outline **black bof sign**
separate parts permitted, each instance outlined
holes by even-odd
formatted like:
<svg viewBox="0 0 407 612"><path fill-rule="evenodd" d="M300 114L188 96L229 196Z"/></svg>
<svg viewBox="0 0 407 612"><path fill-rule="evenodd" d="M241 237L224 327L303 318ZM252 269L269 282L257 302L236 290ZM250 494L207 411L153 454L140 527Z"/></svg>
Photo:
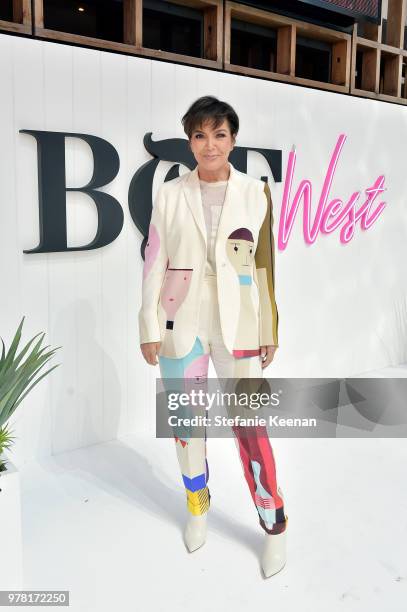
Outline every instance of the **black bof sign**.
<svg viewBox="0 0 407 612"><path fill-rule="evenodd" d="M20 133L31 134L37 141L40 242L35 249L24 250L24 254L90 250L102 247L114 241L121 232L124 218L122 206L113 196L99 190L117 176L120 166L119 156L114 146L104 139L90 134L33 130L20 130ZM144 238L140 249L143 257L152 210L152 191L154 174L160 161L174 162L165 178L165 182L179 176L179 165L183 164L191 170L196 166L196 162L188 146L188 140L178 138L153 141L150 132L144 136L143 143L146 149L153 157L136 171L130 183L128 194L128 205L132 219ZM84 193L91 197L96 206L98 222L96 234L93 240L86 245L71 247L67 245L66 196L69 190ZM82 139L91 147L94 163L93 174L88 184L81 187L70 187L66 185L65 157L65 141L66 137ZM247 172L247 161L248 151L254 151L263 155L269 165L275 182L281 182L281 150L267 149L252 147L234 147L229 158L232 164L241 172Z"/></svg>

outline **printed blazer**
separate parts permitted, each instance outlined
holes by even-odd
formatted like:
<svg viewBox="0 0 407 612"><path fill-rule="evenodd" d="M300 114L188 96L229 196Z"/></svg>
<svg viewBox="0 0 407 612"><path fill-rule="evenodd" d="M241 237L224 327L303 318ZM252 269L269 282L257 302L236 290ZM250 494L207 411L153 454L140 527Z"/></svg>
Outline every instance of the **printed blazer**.
<svg viewBox="0 0 407 612"><path fill-rule="evenodd" d="M197 165L193 170L160 185L154 203L145 252L142 287L142 303L139 313L139 331L140 343L161 342L159 356L175 358L185 357L193 348L197 339L200 306L207 251L207 237ZM259 355L261 345L278 345L278 313L275 298L273 220L271 195L268 184L239 171L230 163L230 173L217 233L215 251L217 274L217 291L223 340L228 351L237 358Z"/></svg>

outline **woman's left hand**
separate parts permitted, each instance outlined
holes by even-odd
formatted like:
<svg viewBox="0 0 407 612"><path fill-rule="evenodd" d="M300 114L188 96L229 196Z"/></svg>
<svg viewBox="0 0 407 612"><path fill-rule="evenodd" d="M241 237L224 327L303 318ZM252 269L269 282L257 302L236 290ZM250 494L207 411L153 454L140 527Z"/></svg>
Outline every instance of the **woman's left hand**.
<svg viewBox="0 0 407 612"><path fill-rule="evenodd" d="M260 354L262 369L266 368L272 361L274 357L275 352L278 348L275 346L268 345L266 346L261 346L260 349Z"/></svg>

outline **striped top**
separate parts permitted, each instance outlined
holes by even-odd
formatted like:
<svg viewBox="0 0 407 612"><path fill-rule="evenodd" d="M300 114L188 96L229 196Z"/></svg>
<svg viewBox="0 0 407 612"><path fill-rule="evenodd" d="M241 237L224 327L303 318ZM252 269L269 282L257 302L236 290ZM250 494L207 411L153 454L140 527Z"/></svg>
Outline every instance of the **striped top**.
<svg viewBox="0 0 407 612"><path fill-rule="evenodd" d="M216 276L215 246L218 227L224 201L228 180L212 182L204 181L200 179L202 202L207 234L207 258L205 270L205 275Z"/></svg>

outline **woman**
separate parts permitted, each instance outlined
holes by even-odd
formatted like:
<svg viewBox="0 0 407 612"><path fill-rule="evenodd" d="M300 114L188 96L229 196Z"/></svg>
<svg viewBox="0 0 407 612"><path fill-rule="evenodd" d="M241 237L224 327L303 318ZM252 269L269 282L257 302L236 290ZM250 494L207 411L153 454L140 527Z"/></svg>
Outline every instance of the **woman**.
<svg viewBox="0 0 407 612"><path fill-rule="evenodd" d="M145 253L142 298L139 321L141 351L148 364L159 364L162 378L202 380L207 377L210 356L219 379L258 378L273 359L278 343L278 315L274 294L274 245L272 231L272 211L270 189L266 183L238 171L227 159L235 145L239 124L238 116L230 105L211 96L204 96L194 102L181 120L197 164L194 170L166 182L160 186L154 203ZM244 436L239 427L233 427L235 438L246 478L262 527L266 534L262 558L263 571L267 577L277 572L285 565L285 543L287 522L281 491L277 485L275 463L267 432L259 428L255 436ZM189 518L184 534L188 549L192 552L205 542L207 513L210 503L205 438L175 436L176 449L186 491Z"/></svg>

